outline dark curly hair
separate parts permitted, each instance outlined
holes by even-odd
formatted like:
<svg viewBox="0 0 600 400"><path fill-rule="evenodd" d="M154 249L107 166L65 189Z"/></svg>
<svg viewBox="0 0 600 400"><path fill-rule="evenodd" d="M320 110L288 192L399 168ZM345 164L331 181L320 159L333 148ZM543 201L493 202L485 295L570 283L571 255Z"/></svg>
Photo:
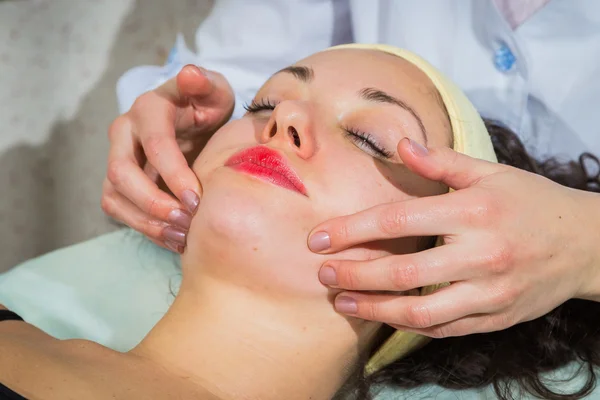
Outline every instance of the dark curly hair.
<svg viewBox="0 0 600 400"><path fill-rule="evenodd" d="M413 388L426 384L433 384L450 389L467 389L493 385L497 396L503 400L520 398L523 393L551 400L579 399L591 394L596 384L595 367L600 365L600 303L584 300L572 299L559 306L544 316L528 322L521 323L502 331L433 340L423 348L367 377L363 375L364 363L356 370L356 374L349 380L351 388L346 393L350 392L360 400L371 398L369 392L372 385L384 385L401 388ZM529 155L516 134L495 121L485 121L499 162L542 175L563 185L587 191L600 192L599 161L593 154L583 153L577 161L561 162L554 158L538 161ZM574 393L557 393L545 384L541 375L573 362L579 362L581 366L577 373L587 373L587 379L584 385ZM394 330L387 326L383 335L388 337Z"/></svg>

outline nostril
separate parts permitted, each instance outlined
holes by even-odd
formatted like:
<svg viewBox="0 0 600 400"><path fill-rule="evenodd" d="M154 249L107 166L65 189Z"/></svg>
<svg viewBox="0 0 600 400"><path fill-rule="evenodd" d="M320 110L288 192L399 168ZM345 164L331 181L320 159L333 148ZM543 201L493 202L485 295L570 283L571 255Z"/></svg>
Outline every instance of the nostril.
<svg viewBox="0 0 600 400"><path fill-rule="evenodd" d="M294 127L290 126L288 129L288 134L293 138L294 144L296 147L300 147L301 144L299 135L297 131Z"/></svg>
<svg viewBox="0 0 600 400"><path fill-rule="evenodd" d="M278 123L274 122L269 133L269 137L271 138L275 136L277 131L277 124Z"/></svg>

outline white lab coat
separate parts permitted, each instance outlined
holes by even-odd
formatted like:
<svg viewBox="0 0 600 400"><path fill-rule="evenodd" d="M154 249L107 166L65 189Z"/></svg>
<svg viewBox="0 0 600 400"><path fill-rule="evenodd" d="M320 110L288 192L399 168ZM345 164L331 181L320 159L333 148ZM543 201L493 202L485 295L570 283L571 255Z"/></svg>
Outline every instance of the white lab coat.
<svg viewBox="0 0 600 400"><path fill-rule="evenodd" d="M582 151L590 151L600 156L600 127L597 119L600 114L600 0L552 0L513 31L492 0L217 0L209 16L196 31L196 52L189 51L180 36L166 66L160 67L137 67L127 72L118 82L117 89L121 111L126 111L138 95L153 88L176 74L184 64L193 63L221 72L226 76L237 94L234 117L242 115L242 105L250 101L261 84L275 71L328 46L347 42L386 43L409 49L422 56L450 77L464 90L483 116L501 121L520 135L530 151L537 156L562 155L575 159Z"/></svg>

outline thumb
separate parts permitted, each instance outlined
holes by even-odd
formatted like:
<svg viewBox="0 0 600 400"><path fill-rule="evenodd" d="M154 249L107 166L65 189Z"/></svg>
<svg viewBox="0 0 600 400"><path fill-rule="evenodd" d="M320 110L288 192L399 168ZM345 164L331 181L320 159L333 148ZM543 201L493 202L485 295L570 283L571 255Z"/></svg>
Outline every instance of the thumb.
<svg viewBox="0 0 600 400"><path fill-rule="evenodd" d="M202 98L210 96L215 89L215 85L211 75L210 71L193 65L185 65L177 75L176 78L178 93L181 98L189 99L193 102Z"/></svg>
<svg viewBox="0 0 600 400"><path fill-rule="evenodd" d="M185 65L176 77L177 89L181 98L188 99L194 108L209 108L213 107L226 112L233 109L234 101L234 95L233 90L227 80L222 74L193 65Z"/></svg>
<svg viewBox="0 0 600 400"><path fill-rule="evenodd" d="M467 188L475 184L483 178L499 171L501 165L474 158L457 152L452 149L446 147L442 147L429 149L417 142L408 138L403 138L398 144L397 149L400 156L405 165L413 172L429 180L440 182L455 190Z"/></svg>

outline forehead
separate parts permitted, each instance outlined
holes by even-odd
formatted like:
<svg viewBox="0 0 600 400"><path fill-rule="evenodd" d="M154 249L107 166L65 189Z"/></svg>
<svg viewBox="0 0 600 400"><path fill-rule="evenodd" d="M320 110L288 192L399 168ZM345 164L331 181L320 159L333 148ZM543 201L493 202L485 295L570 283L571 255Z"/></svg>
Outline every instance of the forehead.
<svg viewBox="0 0 600 400"><path fill-rule="evenodd" d="M402 100L414 109L420 116L426 129L429 143L433 145L444 146L450 146L452 141L450 123L443 103L437 90L427 75L412 63L397 56L382 51L358 49L337 49L317 53L300 61L296 65L311 67L315 72L314 83L325 90L334 92L341 89L356 91L369 87L380 89Z"/></svg>

